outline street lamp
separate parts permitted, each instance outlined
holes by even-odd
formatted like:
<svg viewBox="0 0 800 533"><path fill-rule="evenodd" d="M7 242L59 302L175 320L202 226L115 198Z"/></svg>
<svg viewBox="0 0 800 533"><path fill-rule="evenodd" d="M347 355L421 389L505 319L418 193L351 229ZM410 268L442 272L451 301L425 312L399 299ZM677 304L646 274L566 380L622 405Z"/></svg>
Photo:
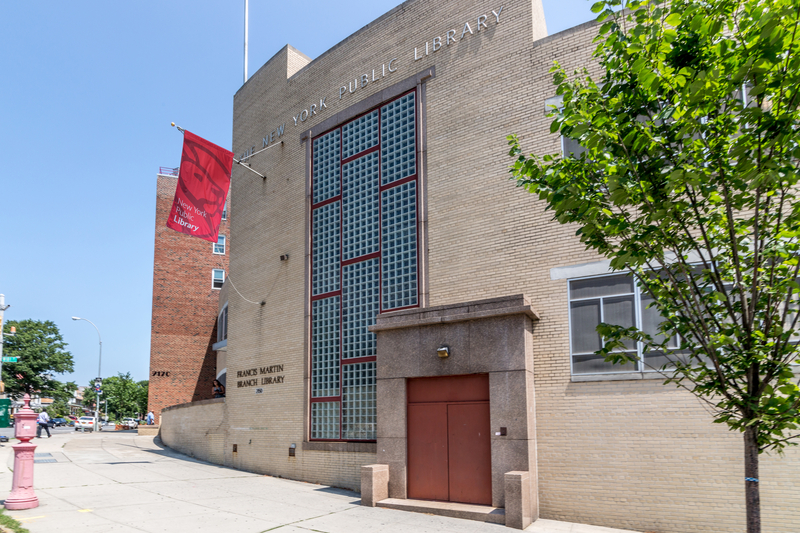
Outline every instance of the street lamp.
<svg viewBox="0 0 800 533"><path fill-rule="evenodd" d="M10 304L5 306L5 298L3 294L0 294L0 393L5 393L4 384L2 381L2 364L3 342L3 331L4 311L10 307ZM14 335L13 330L11 335Z"/></svg>
<svg viewBox="0 0 800 533"><path fill-rule="evenodd" d="M101 336L99 330L95 324L89 320L84 318L73 316L71 320L83 320L88 322L94 326L97 331L99 340L99 349L98 372L98 380L101 379L101 372L102 350L102 341ZM100 397L100 392L96 384L96 392L97 400L96 398L95 419L95 426L100 432L100 428L98 424L99 420L99 407Z"/></svg>

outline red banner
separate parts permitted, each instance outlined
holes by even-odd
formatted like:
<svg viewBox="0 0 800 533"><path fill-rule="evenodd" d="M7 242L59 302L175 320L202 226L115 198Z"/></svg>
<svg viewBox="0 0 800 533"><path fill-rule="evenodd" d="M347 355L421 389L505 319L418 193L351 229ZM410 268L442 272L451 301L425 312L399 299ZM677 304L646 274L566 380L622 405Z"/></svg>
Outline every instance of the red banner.
<svg viewBox="0 0 800 533"><path fill-rule="evenodd" d="M193 134L185 130L183 148L177 188L172 208L166 225L173 230L213 242L217 242L220 222L230 184L233 157L233 153Z"/></svg>

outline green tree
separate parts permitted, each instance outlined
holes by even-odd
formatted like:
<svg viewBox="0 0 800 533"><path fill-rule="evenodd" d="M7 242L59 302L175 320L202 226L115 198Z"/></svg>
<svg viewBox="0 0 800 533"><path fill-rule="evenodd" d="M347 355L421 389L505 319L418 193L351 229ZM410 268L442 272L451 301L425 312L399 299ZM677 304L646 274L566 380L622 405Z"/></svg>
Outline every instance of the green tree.
<svg viewBox="0 0 800 533"><path fill-rule="evenodd" d="M74 391L78 388L75 382L68 382L66 383L59 383L60 387L52 392L51 395L55 401L46 409L51 417L63 417L70 414L69 403L73 396Z"/></svg>
<svg viewBox="0 0 800 533"><path fill-rule="evenodd" d="M643 350L664 352L670 362L659 369L668 382L685 388L711 406L715 421L743 434L747 532L760 532L759 454L795 444L800 428L800 390L792 365L799 363L797 342L800 253L800 204L798 197L800 112L800 3L796 0L676 0L660 4L639 1L605 0L592 6L601 24L594 55L603 74L595 81L586 70L569 75L557 64L551 69L564 106L554 113L551 131L581 144L586 151L576 156L523 156L519 138L510 135L511 155L517 158L510 171L518 185L539 196L560 224L573 224L585 246L611 259L612 269L630 271L664 319L654 335L616 324L601 324L597 329L607 343L598 353L619 364L629 359L620 349L632 339L643 344ZM671 350L669 342L678 336L681 347Z"/></svg>
<svg viewBox="0 0 800 533"><path fill-rule="evenodd" d="M45 409L48 413L51 418L63 417L69 414L69 407L67 403L62 400L55 400L52 404Z"/></svg>
<svg viewBox="0 0 800 533"><path fill-rule="evenodd" d="M39 321L28 319L20 321L9 321L4 324L4 333L7 335L12 327L16 327L16 335L4 337L3 356L18 357L18 362L3 364L2 377L6 392L15 397L19 397L25 393L34 393L43 396L49 396L63 392L64 384L55 379L54 375L73 371L73 359L71 353L65 350L66 346L57 326L52 321Z"/></svg>
<svg viewBox="0 0 800 533"><path fill-rule="evenodd" d="M140 408L138 412L141 413L145 413L148 411L149 399L149 380L142 380L137 383L138 386L137 391L137 403Z"/></svg>
<svg viewBox="0 0 800 533"><path fill-rule="evenodd" d="M102 393L100 400L108 400L108 414L110 420L119 420L126 417L134 417L139 413L145 412L147 405L147 395L148 381L135 381L131 378L130 373L120 373L116 376L112 376L104 379L101 387ZM89 388L84 394L84 405L90 404L93 410L96 399L96 394L94 390L94 382L92 381ZM105 411L105 405L101 404L101 410Z"/></svg>

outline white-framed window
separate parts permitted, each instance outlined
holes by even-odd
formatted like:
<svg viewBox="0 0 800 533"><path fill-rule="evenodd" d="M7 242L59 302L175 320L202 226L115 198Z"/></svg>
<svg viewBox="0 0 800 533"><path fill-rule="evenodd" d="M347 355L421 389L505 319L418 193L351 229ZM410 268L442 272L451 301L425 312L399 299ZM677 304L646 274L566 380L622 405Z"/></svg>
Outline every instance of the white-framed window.
<svg viewBox="0 0 800 533"><path fill-rule="evenodd" d="M656 334L662 319L657 309L649 307L653 299L641 289L630 274L612 274L603 276L568 280L571 370L572 375L625 373L630 372L653 372L670 362L670 358L661 352L644 352L642 343L627 341L625 351L637 359L636 363L616 364L605 362L604 357L593 353L603 347L604 341L595 329L601 322L626 327L635 327L648 334L657 342L663 342L663 336ZM678 349L678 339L673 336L667 347Z"/></svg>
<svg viewBox="0 0 800 533"><path fill-rule="evenodd" d="M224 235L218 235L218 239L216 243L213 243L212 247L214 254L225 255L226 247L226 239Z"/></svg>
<svg viewBox="0 0 800 533"><path fill-rule="evenodd" d="M217 343L227 339L228 319L228 306L227 301L218 316L217 333Z"/></svg>
<svg viewBox="0 0 800 533"><path fill-rule="evenodd" d="M580 158L581 154L587 151L585 147L584 147L577 141L564 136L560 134L560 143L563 158L569 157ZM553 96L545 100L545 112L547 113L556 112L561 113L563 106L563 96Z"/></svg>
<svg viewBox="0 0 800 533"><path fill-rule="evenodd" d="M561 137L562 157L566 158L567 157L580 158L581 154L587 151L578 141L571 139L562 135Z"/></svg>
<svg viewBox="0 0 800 533"><path fill-rule="evenodd" d="M212 269L212 289L221 289L223 285L225 278L225 271L222 269Z"/></svg>
<svg viewBox="0 0 800 533"><path fill-rule="evenodd" d="M224 206L221 219L223 220L227 220L227 205Z"/></svg>

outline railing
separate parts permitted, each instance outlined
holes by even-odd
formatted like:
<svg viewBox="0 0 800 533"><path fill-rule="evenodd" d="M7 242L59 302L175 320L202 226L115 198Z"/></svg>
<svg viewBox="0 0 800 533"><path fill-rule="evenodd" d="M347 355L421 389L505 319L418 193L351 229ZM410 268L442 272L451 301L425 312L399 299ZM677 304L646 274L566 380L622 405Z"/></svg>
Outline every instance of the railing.
<svg viewBox="0 0 800 533"><path fill-rule="evenodd" d="M178 176L179 168L179 167L174 168L168 167L159 167L159 174L163 175Z"/></svg>

